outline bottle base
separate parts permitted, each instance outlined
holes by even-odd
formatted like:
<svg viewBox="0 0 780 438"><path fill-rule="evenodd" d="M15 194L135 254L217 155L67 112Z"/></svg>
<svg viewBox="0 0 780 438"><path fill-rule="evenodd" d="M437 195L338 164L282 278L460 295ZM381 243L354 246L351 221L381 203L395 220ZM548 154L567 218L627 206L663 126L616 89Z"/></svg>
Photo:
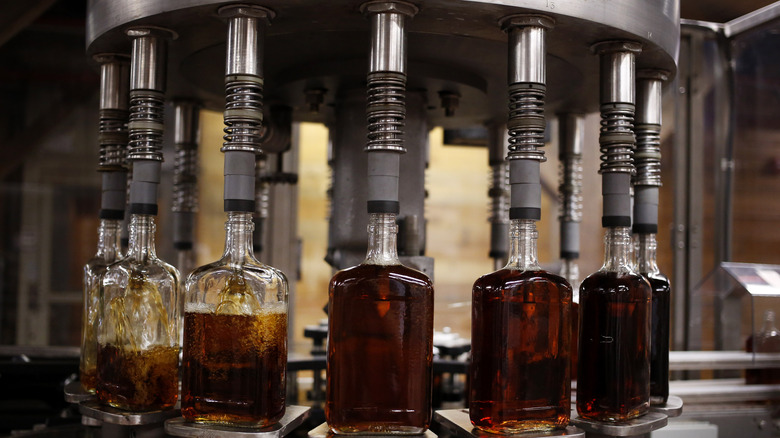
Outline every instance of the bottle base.
<svg viewBox="0 0 780 438"><path fill-rule="evenodd" d="M523 421L519 422L513 421L511 422L506 422L493 426L485 426L474 424L475 427L481 431L499 435L511 435L530 432L547 432L559 429L564 429L566 424L562 425L554 422L540 421Z"/></svg>
<svg viewBox="0 0 780 438"><path fill-rule="evenodd" d="M638 418L648 413L649 403L644 403L643 405L626 413L616 412L594 411L589 412L578 410L578 415L583 418L590 420L614 423L622 422Z"/></svg>
<svg viewBox="0 0 780 438"><path fill-rule="evenodd" d="M382 424L359 424L361 425L343 426L333 426L329 425L329 428L332 433L340 435L419 435L424 433L427 431L427 427L406 426Z"/></svg>
<svg viewBox="0 0 780 438"><path fill-rule="evenodd" d="M273 426L279 422L266 420L254 421L241 420L228 415L209 415L207 416L183 416L186 421L191 423L214 426L219 426L244 429L263 429Z"/></svg>

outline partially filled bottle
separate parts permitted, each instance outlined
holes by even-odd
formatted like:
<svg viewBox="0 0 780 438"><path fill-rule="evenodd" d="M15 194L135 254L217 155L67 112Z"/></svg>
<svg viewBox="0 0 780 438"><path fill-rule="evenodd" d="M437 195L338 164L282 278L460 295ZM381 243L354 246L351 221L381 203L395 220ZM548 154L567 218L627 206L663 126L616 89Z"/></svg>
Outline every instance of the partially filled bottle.
<svg viewBox="0 0 780 438"><path fill-rule="evenodd" d="M148 411L172 408L178 399L180 314L179 275L175 268L156 257L154 242L155 224L154 216L147 214L133 214L130 225L130 240L127 255L120 260L108 266L102 282L101 324L98 332L97 373L97 395L101 402L117 408L132 411Z"/></svg>
<svg viewBox="0 0 780 438"><path fill-rule="evenodd" d="M224 254L218 261L195 269L186 280L182 377L182 416L189 421L243 427L262 427L277 423L285 412L287 345L287 322L288 282L283 272L256 261L252 249L253 213L241 211L229 211L226 226L226 240Z"/></svg>
<svg viewBox="0 0 780 438"><path fill-rule="evenodd" d="M583 280L580 289L580 333L577 396L577 411L581 417L601 421L623 421L643 415L649 409L650 386L650 343L651 289L649 283L631 268L632 243L630 227L615 226L607 227L605 261L601 269Z"/></svg>
<svg viewBox="0 0 780 438"><path fill-rule="evenodd" d="M472 359L470 371L470 399L469 411L471 422L479 429L494 433L509 434L565 428L570 420L570 357L572 289L562 277L542 270L537 261L537 232L534 220L512 220L510 232L510 252L507 267L479 278L473 286L472 317Z"/></svg>
<svg viewBox="0 0 780 438"><path fill-rule="evenodd" d="M396 215L391 213L371 213L369 217L369 244L366 260L357 266L340 271L331 280L329 290L329 334L327 364L326 420L331 430L336 433L418 434L424 432L429 426L432 414L431 395L433 327L433 288L431 280L424 274L401 264L397 255L397 234Z"/></svg>
<svg viewBox="0 0 780 438"><path fill-rule="evenodd" d="M89 393L95 393L97 376L97 332L100 325L100 289L102 278L107 266L121 258L120 241L120 221L115 219L101 219L98 231L98 240L97 251L94 257L87 262L83 269L83 302L81 351L79 371L82 388Z"/></svg>
<svg viewBox="0 0 780 438"><path fill-rule="evenodd" d="M652 293L651 336L650 363L650 404L665 405L669 396L669 367L671 287L668 278L660 272L656 260L657 241L655 233L636 233L635 237L637 241L637 270L650 284Z"/></svg>

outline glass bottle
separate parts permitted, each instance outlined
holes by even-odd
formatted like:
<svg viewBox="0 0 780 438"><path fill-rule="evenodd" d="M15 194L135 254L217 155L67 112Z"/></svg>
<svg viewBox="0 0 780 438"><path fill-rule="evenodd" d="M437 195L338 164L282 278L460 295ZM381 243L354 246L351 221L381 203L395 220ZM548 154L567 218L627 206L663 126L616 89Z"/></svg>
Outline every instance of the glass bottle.
<svg viewBox="0 0 780 438"><path fill-rule="evenodd" d="M753 337L748 338L746 347L746 351L750 352L767 353L776 353L780 352L780 333L775 324L775 313L771 310L766 310L764 317L763 329ZM776 368L764 368L760 369L748 369L745 376L747 384L776 384L780 383L780 369Z"/></svg>
<svg viewBox="0 0 780 438"><path fill-rule="evenodd" d="M635 233L637 253L636 257L638 272L649 281L652 292L650 367L650 404L665 405L669 395L669 367L671 292L670 282L666 276L660 272L656 262L656 255L657 245L655 233Z"/></svg>
<svg viewBox="0 0 780 438"><path fill-rule="evenodd" d="M216 262L196 268L186 280L182 377L182 415L187 421L242 427L263 427L277 423L285 412L287 345L288 282L284 274L279 270L261 263L255 258L252 249L252 233L254 228L251 212L230 211L226 224L226 238L224 254Z"/></svg>
<svg viewBox="0 0 780 438"><path fill-rule="evenodd" d="M531 220L512 220L510 228L510 251L508 263L503 269L481 277L474 283L472 307L472 360L470 370L470 398L469 413L472 424L480 429L494 433L509 434L565 428L569 423L571 390L570 379L571 302L572 298L571 286L561 277L542 270L537 261L537 235L535 222Z"/></svg>
<svg viewBox="0 0 780 438"><path fill-rule="evenodd" d="M329 288L329 334L327 362L327 388L325 412L328 425L334 433L420 434L429 427L432 414L433 287L431 281L425 274L400 264L397 254L397 234L396 215L387 213L369 214L367 259L360 265L337 272L331 280Z"/></svg>
<svg viewBox="0 0 780 438"><path fill-rule="evenodd" d="M118 408L131 411L147 411L167 409L174 406L178 398L180 315L179 273L174 267L157 258L154 244L155 222L154 215L133 214L129 228L130 239L127 254L120 260L108 266L102 282L101 323L98 331L97 376L97 396L102 403Z"/></svg>
<svg viewBox="0 0 780 438"><path fill-rule="evenodd" d="M583 280L580 289L580 308L581 314L579 352L580 358L588 358L578 362L577 409L580 417L602 421L621 421L640 416L646 413L649 407L650 379L650 340L651 288L647 281L630 266L632 251L630 227L608 227L606 233L605 262L601 269Z"/></svg>
<svg viewBox="0 0 780 438"><path fill-rule="evenodd" d="M88 392L94 394L96 390L97 368L97 331L100 324L99 314L100 300L100 283L108 265L116 261L121 257L120 240L120 221L111 219L101 219L98 230L98 241L96 255L86 263L83 269L83 303L80 369L80 381L83 389Z"/></svg>
<svg viewBox="0 0 780 438"><path fill-rule="evenodd" d="M579 267L576 259L568 258L562 259L562 268L560 274L571 286L573 292L571 308L571 331L570 366L571 380L577 380L578 356L579 324L580 315L579 304L579 296L580 276Z"/></svg>

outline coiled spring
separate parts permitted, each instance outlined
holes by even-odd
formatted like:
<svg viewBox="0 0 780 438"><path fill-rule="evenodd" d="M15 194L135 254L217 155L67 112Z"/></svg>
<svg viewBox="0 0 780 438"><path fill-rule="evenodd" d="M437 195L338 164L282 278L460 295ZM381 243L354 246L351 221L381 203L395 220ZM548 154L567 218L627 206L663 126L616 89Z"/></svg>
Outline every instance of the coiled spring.
<svg viewBox="0 0 780 438"><path fill-rule="evenodd" d="M492 223L509 223L510 196L509 185L509 168L508 163L504 162L499 164L495 164L491 166L489 195L490 199L490 212L489 221Z"/></svg>
<svg viewBox="0 0 780 438"><path fill-rule="evenodd" d="M582 218L583 198L583 175L582 158L578 155L567 157L560 162L560 180L559 193L561 209L560 219L564 222L580 222Z"/></svg>
<svg viewBox="0 0 780 438"><path fill-rule="evenodd" d="M394 151L402 153L406 152L403 143L404 128L406 112L405 98L406 86L406 74L394 72L380 72L368 74L367 120L368 124L368 141L365 151Z"/></svg>
<svg viewBox="0 0 780 438"><path fill-rule="evenodd" d="M635 130L636 138L636 149L634 155L634 160L636 167L635 185L661 186L661 159L660 138L661 126L656 124L643 124L636 126Z"/></svg>
<svg viewBox="0 0 780 438"><path fill-rule="evenodd" d="M221 151L239 151L261 153L260 143L261 143L263 112L263 79L258 77L243 75L239 77L226 81L226 105L224 115L224 142Z"/></svg>
<svg viewBox="0 0 780 438"><path fill-rule="evenodd" d="M163 93L151 90L130 90L130 113L128 126L129 130L129 147L128 160L152 160L163 161L162 146L164 103L164 97Z"/></svg>
<svg viewBox="0 0 780 438"><path fill-rule="evenodd" d="M633 131L634 113L634 104L617 104L603 105L601 111L601 125L599 141L600 145L600 173L609 172L634 173L633 158L633 149L636 143Z"/></svg>
<svg viewBox="0 0 780 438"><path fill-rule="evenodd" d="M546 85L531 83L517 83L511 85L509 89L509 118L507 125L509 136L509 150L508 159L531 159L545 161L544 151L540 149L544 146L544 132L545 128L544 107L544 100L546 92Z"/></svg>
<svg viewBox="0 0 780 438"><path fill-rule="evenodd" d="M112 109L101 109L99 115L99 167L105 170L122 168L126 168L127 162L128 122L128 111Z"/></svg>
<svg viewBox="0 0 780 438"><path fill-rule="evenodd" d="M197 179L198 171L198 153L196 145L190 144L177 144L175 153L173 181L172 211L179 212L196 212L198 209L198 183Z"/></svg>

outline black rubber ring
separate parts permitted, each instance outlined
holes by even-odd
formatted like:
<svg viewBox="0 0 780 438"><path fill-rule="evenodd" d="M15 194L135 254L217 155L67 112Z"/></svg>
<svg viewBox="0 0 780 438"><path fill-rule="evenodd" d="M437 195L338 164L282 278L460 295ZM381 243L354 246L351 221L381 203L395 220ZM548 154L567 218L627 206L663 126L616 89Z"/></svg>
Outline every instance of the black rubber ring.
<svg viewBox="0 0 780 438"><path fill-rule="evenodd" d="M398 201L386 201L369 200L367 203L367 213L391 213L398 214L400 210L400 205Z"/></svg>
<svg viewBox="0 0 780 438"><path fill-rule="evenodd" d="M489 253L489 257L492 258L506 258L507 254L507 252L505 251L491 250Z"/></svg>
<svg viewBox="0 0 780 438"><path fill-rule="evenodd" d="M631 227L631 216L602 216L602 227Z"/></svg>
<svg viewBox="0 0 780 438"><path fill-rule="evenodd" d="M101 209L99 213L99 219L116 220L120 220L124 219L124 210L106 209Z"/></svg>
<svg viewBox="0 0 780 438"><path fill-rule="evenodd" d="M560 253L560 257L567 260L578 259L580 254L579 252L567 251L561 251Z"/></svg>
<svg viewBox="0 0 780 438"><path fill-rule="evenodd" d="M511 207L509 213L510 219L522 219L539 220L541 217L541 208L521 207Z"/></svg>
<svg viewBox="0 0 780 438"><path fill-rule="evenodd" d="M131 214L135 214L152 215L156 216L158 213L158 208L157 204L137 203L131 203L129 210Z"/></svg>
<svg viewBox="0 0 780 438"><path fill-rule="evenodd" d="M224 211L227 212L233 211L234 212L255 212L255 200L233 199L224 199Z"/></svg>
<svg viewBox="0 0 780 438"><path fill-rule="evenodd" d="M173 245L175 250L191 250L193 247L193 243L191 242L174 242Z"/></svg>
<svg viewBox="0 0 780 438"><path fill-rule="evenodd" d="M636 234L657 234L658 230L657 224L645 224L637 223L633 225L632 232Z"/></svg>

